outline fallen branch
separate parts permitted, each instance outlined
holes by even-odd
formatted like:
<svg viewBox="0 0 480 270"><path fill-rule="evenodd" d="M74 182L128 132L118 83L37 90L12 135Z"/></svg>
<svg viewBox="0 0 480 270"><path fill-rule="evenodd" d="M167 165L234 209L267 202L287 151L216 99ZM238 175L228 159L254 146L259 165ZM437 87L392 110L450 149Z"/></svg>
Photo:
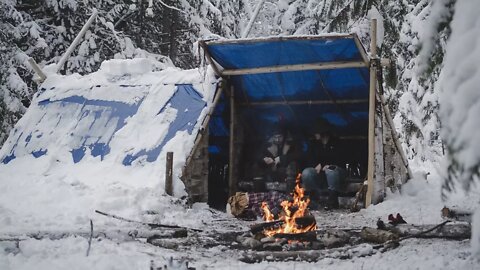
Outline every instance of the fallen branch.
<svg viewBox="0 0 480 270"><path fill-rule="evenodd" d="M430 229L423 231L420 232L412 235L408 235L401 238L400 239L400 240L404 240L410 238L420 238L420 237L429 233L446 225L449 221L445 221L435 226Z"/></svg>
<svg viewBox="0 0 480 270"><path fill-rule="evenodd" d="M187 229L167 229L169 230L145 229L141 230L135 229L116 229L110 228L110 229L102 231L97 230L92 233L92 231L42 231L30 232L19 234L0 234L0 242L5 241L24 241L32 238L38 240L44 239L55 240L63 239L71 236L82 237L87 239L92 238L104 238L112 240L131 240L135 238L147 238L153 236L168 238L177 236Z"/></svg>
<svg viewBox="0 0 480 270"><path fill-rule="evenodd" d="M90 220L90 237L88 243L88 248L86 254L87 258L89 256L90 248L91 248L91 244L93 236L93 223L91 219Z"/></svg>
<svg viewBox="0 0 480 270"><path fill-rule="evenodd" d="M147 226L151 228L162 228L181 229L188 229L199 232L203 232L199 229L188 228L175 225L169 225L153 223L147 223L139 221L129 219L112 214L107 213L97 210L95 210L96 213L109 217L123 221L131 223L141 224Z"/></svg>

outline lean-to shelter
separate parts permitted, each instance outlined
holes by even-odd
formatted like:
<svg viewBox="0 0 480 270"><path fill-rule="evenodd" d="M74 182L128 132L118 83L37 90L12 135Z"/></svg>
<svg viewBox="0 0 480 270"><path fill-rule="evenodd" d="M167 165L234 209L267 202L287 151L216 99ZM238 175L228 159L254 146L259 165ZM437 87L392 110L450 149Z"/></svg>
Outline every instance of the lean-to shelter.
<svg viewBox="0 0 480 270"><path fill-rule="evenodd" d="M377 71L381 68L379 58L369 57L356 34L329 34L320 36L298 36L229 40L209 40L200 42L206 58L219 77L223 78L221 94L209 124L208 135L208 143L210 167L209 183L211 187L209 197L222 191L218 183L223 181L222 189L228 187L230 196L238 190L238 183L254 176L248 174L252 157L251 152L256 150L259 142L268 134L268 130L279 121L287 123L289 128L301 141L309 132L314 122L320 118L333 125L343 148L349 153L345 158L345 165L363 169L354 181L368 183L366 204L382 202L387 187L397 187L407 180L408 166L393 129L393 124L377 81Z"/></svg>

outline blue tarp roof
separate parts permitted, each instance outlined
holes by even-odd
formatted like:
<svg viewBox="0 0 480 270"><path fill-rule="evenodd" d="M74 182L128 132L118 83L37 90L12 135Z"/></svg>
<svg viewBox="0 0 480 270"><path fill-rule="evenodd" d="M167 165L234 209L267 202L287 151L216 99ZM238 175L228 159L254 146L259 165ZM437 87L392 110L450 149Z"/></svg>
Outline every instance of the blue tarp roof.
<svg viewBox="0 0 480 270"><path fill-rule="evenodd" d="M234 87L236 101L244 105L241 110L243 115L258 127L263 127L271 123L282 119L301 127L307 127L318 118L324 118L337 127L340 133L351 135L367 135L369 83L369 69L366 67L333 69L295 71L239 75L231 76L230 80ZM284 37L265 39L242 40L210 41L205 42L205 48L211 56L223 69L234 70L250 68L275 67L286 65L293 65L338 62L356 62L363 61L361 48L357 47L355 34L334 36ZM278 102L327 101L333 100L337 103L325 104L317 104L279 105ZM277 102L269 105L265 104L257 105L264 102ZM351 100L357 100L352 104L347 104ZM248 106L255 103L256 106Z"/></svg>
<svg viewBox="0 0 480 270"><path fill-rule="evenodd" d="M7 155L0 157L0 162L6 164L17 157L18 151L30 153L36 158L49 153L49 149L52 145L52 131L56 131L55 135L68 141L69 150L74 163L80 162L88 152L94 157L100 156L102 160L111 153L111 142L115 137L118 131L127 125L127 118L131 118L136 115L146 96L151 85L118 85L117 89L128 88L130 92L136 92L141 96L136 103L91 99L76 95L56 100L44 99L31 106L39 113L30 119L29 125L15 130L12 138L15 142L8 150ZM158 112L155 117L156 122L166 122L164 111L166 107L174 108L177 112L173 119L169 115L167 135L151 150L141 149L131 154L125 153L122 162L126 167L139 158L146 157L147 163L156 161L166 143L172 139L178 131L186 131L191 135L202 110L208 105L200 93L190 84L177 84L171 98L164 104L159 104ZM105 86L97 85L94 90L101 92ZM84 89L86 94L93 89ZM54 91L53 88L46 91Z"/></svg>

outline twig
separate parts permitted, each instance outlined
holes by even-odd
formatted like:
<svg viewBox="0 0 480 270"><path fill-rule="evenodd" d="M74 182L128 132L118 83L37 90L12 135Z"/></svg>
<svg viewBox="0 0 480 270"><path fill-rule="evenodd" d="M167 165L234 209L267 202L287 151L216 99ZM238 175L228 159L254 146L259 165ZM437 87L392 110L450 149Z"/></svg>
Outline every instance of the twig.
<svg viewBox="0 0 480 270"><path fill-rule="evenodd" d="M88 247L86 255L88 258L90 250L91 246L91 244L93 236L93 223L91 219L90 220L90 237L88 243Z"/></svg>
<svg viewBox="0 0 480 270"><path fill-rule="evenodd" d="M110 214L97 210L95 210L96 213L109 217L123 221L131 223L135 223L145 225L150 227L151 228L164 228L183 229L188 229L199 232L202 232L202 230L198 229L188 228L175 225L169 225L153 223L147 223L129 219L112 214Z"/></svg>

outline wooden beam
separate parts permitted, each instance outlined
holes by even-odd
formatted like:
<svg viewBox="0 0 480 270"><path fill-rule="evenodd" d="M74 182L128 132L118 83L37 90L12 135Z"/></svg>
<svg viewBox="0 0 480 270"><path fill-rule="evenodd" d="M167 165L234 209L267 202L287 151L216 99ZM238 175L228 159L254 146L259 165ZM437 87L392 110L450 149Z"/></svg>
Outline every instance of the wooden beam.
<svg viewBox="0 0 480 270"><path fill-rule="evenodd" d="M279 36L271 37L263 38L265 37L259 38L232 39L228 40L225 39L221 40L204 40L202 41L209 44L207 45L214 45L233 44L263 42L277 41L290 40L325 40L343 38L352 38L354 34L325 34L320 36L316 35L306 36Z"/></svg>
<svg viewBox="0 0 480 270"><path fill-rule="evenodd" d="M222 93L224 89L223 84L223 82L217 85L217 92L212 103L211 107L209 111L204 118L198 133L194 142L194 144L189 155L188 156L185 163L184 170L181 174L185 175L185 169L189 166L192 159L194 155L197 150L199 145L202 140L204 131L205 131L208 125L212 115L220 99Z"/></svg>
<svg viewBox="0 0 480 270"><path fill-rule="evenodd" d="M203 50L206 58L209 63L212 67L214 71L217 75L217 76L222 77L222 72L220 72L219 68L216 63L212 58L207 48L205 41L199 41L199 43Z"/></svg>
<svg viewBox="0 0 480 270"><path fill-rule="evenodd" d="M376 73L377 73L375 65L370 65L370 78L369 101L369 112L368 135L368 167L367 180L368 186L366 196L365 206L368 207L372 203L372 199L374 186L374 165L375 143L375 112L376 90L376 79L377 81ZM371 24L371 45L370 43L371 60L377 59L377 47L376 43L377 27L377 23L376 19L372 19Z"/></svg>
<svg viewBox="0 0 480 270"><path fill-rule="evenodd" d="M368 67L369 63L369 59L366 52L364 47L360 41L357 35L358 34L353 34L353 38L355 43L357 47L360 52L361 56L363 60L366 64Z"/></svg>
<svg viewBox="0 0 480 270"><path fill-rule="evenodd" d="M62 70L68 58L74 50L75 48L80 42L86 32L97 16L98 14L98 10L94 8L92 14L88 20L82 28L79 33L75 38L74 40L68 48L67 50L61 58L56 68L56 72L59 73L60 70Z"/></svg>
<svg viewBox="0 0 480 270"><path fill-rule="evenodd" d="M261 106L282 105L309 105L330 104L355 104L368 103L370 99L353 99L347 100L337 100L336 101L330 100L317 100L295 101L266 101L252 102L242 103L239 105L244 106Z"/></svg>
<svg viewBox="0 0 480 270"><path fill-rule="evenodd" d="M31 57L28 60L33 69L37 74L39 78L39 83L42 83L47 77L40 67L38 65L35 60Z"/></svg>
<svg viewBox="0 0 480 270"><path fill-rule="evenodd" d="M362 61L343 61L341 62L326 62L322 63L302 64L289 65L273 66L256 68L236 69L226 69L221 72L222 75L227 76L231 76L251 74L269 73L298 71L311 70L339 69L344 68L351 68L368 67L368 64Z"/></svg>
<svg viewBox="0 0 480 270"><path fill-rule="evenodd" d="M235 148L234 150L235 144L235 108L234 89L233 84L230 88L230 125L229 148L229 196L233 196L237 190L237 184L235 180L234 172L235 162Z"/></svg>

